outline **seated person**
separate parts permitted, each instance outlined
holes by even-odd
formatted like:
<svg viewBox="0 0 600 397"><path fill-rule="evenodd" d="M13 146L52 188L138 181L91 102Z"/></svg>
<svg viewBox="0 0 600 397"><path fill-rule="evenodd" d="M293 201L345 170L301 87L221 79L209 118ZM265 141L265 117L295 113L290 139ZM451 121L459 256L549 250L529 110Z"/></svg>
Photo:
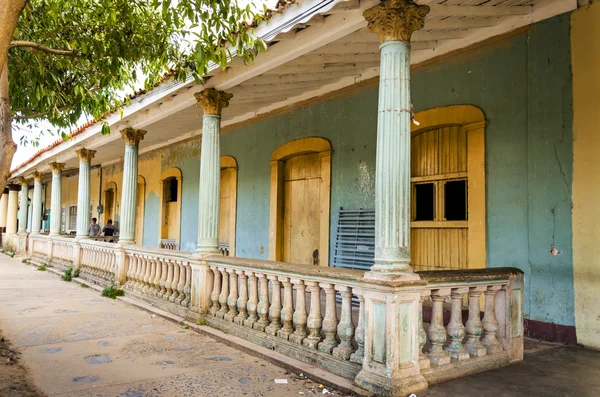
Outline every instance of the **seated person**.
<svg viewBox="0 0 600 397"><path fill-rule="evenodd" d="M103 228L102 232L104 233L104 236L113 236L115 233L116 229L113 225L113 221L112 220L108 220L107 225Z"/></svg>

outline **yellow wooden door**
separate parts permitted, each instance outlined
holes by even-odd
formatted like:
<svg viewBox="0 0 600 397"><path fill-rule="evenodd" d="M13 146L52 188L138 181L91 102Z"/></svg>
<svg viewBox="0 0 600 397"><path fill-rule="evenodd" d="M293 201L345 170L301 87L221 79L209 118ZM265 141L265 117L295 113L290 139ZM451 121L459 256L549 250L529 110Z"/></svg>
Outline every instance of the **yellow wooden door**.
<svg viewBox="0 0 600 397"><path fill-rule="evenodd" d="M232 216L231 209L233 197L233 191L234 185L232 182L235 176L235 169L231 168L226 168L221 170L220 191L220 206L219 229L219 244L229 246L231 243L231 218Z"/></svg>
<svg viewBox="0 0 600 397"><path fill-rule="evenodd" d="M284 196L282 249L283 261L292 263L317 265L319 261L320 223L320 196L322 180L319 153L313 153L292 157L286 161L284 167Z"/></svg>
<svg viewBox="0 0 600 397"><path fill-rule="evenodd" d="M411 149L412 215L411 230L411 263L416 270L465 269L469 267L468 248L469 243L468 234L469 225L468 214L468 150L467 133L461 125L440 126L413 135Z"/></svg>
<svg viewBox="0 0 600 397"><path fill-rule="evenodd" d="M136 223L135 240L137 245L142 245L143 237L143 226L144 216L145 194L145 183L138 183L137 187L136 210Z"/></svg>

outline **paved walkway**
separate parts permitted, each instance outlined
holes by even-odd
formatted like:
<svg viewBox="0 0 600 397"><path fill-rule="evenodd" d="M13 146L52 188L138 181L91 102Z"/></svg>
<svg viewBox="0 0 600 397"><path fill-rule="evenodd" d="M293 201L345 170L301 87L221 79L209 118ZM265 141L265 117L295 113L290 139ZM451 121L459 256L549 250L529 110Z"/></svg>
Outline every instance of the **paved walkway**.
<svg viewBox="0 0 600 397"><path fill-rule="evenodd" d="M318 385L253 356L124 303L100 297L97 291L61 281L54 273L36 271L33 267L0 254L0 328L22 355L21 359L38 387L49 396L127 397L272 396L324 395ZM432 386L428 391L418 393L418 397L478 397L483 396L506 397L521 396L552 397L600 397L600 353L575 347L559 347L528 342L525 361L511 366ZM274 379L287 379L289 384L275 384Z"/></svg>
<svg viewBox="0 0 600 397"><path fill-rule="evenodd" d="M316 384L288 373L283 369L224 344L122 302L104 298L95 290L82 288L79 284L63 282L53 273L38 271L33 267L0 254L0 327L11 344L22 353L21 361L27 368L36 385L49 396L87 397L224 396L274 396L322 395L322 390ZM274 379L287 379L289 384L275 384Z"/></svg>

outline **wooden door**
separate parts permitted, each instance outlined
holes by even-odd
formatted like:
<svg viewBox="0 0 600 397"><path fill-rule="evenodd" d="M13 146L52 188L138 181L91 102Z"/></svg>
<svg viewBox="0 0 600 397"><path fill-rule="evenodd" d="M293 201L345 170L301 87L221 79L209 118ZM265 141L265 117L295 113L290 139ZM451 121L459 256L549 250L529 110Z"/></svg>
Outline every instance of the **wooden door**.
<svg viewBox="0 0 600 397"><path fill-rule="evenodd" d="M136 210L136 225L135 238L136 244L141 245L143 244L143 232L144 216L145 194L145 183L139 181L137 187Z"/></svg>
<svg viewBox="0 0 600 397"><path fill-rule="evenodd" d="M467 133L461 125L440 126L413 135L411 149L412 215L411 230L411 263L416 270L465 269L469 267L469 242L468 197L468 150Z"/></svg>
<svg viewBox="0 0 600 397"><path fill-rule="evenodd" d="M320 209L322 177L319 152L292 157L285 162L284 169L284 191L282 251L283 261L293 263L319 265L320 222L321 213Z"/></svg>
<svg viewBox="0 0 600 397"><path fill-rule="evenodd" d="M231 219L233 215L231 210L234 197L233 189L235 188L235 168L226 168L221 170L220 189L220 206L219 229L219 245L229 248L232 241Z"/></svg>

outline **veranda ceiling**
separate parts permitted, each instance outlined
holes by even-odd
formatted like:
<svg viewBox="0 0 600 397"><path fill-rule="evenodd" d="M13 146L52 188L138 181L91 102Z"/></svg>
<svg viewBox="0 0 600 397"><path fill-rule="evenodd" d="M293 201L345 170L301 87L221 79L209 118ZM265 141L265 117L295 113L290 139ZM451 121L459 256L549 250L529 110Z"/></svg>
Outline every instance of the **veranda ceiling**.
<svg viewBox="0 0 600 397"><path fill-rule="evenodd" d="M379 40L377 35L367 31L363 11L379 3L379 0L298 0L257 30L268 43L269 51L259 55L253 65L245 65L238 57L232 60L225 71L214 69L204 86L225 90L234 94L229 107L223 111L223 126L240 123L281 108L378 76L379 72ZM121 160L124 152L124 144L118 131L128 126L149 131L140 145L140 153L201 134L202 110L196 107L193 93L204 88L191 83L176 83L170 82L139 98L126 111L123 120L114 114L109 120L113 133L109 136L101 136L98 126L93 126L71 140L44 153L13 172L12 176L27 175L36 170L48 172L47 162L52 161L67 162L66 168L78 168L74 150L80 147L98 150L92 164L104 164ZM412 65L417 64L532 23L575 9L578 3L574 0L419 0L431 7L424 29L414 33L412 41Z"/></svg>

